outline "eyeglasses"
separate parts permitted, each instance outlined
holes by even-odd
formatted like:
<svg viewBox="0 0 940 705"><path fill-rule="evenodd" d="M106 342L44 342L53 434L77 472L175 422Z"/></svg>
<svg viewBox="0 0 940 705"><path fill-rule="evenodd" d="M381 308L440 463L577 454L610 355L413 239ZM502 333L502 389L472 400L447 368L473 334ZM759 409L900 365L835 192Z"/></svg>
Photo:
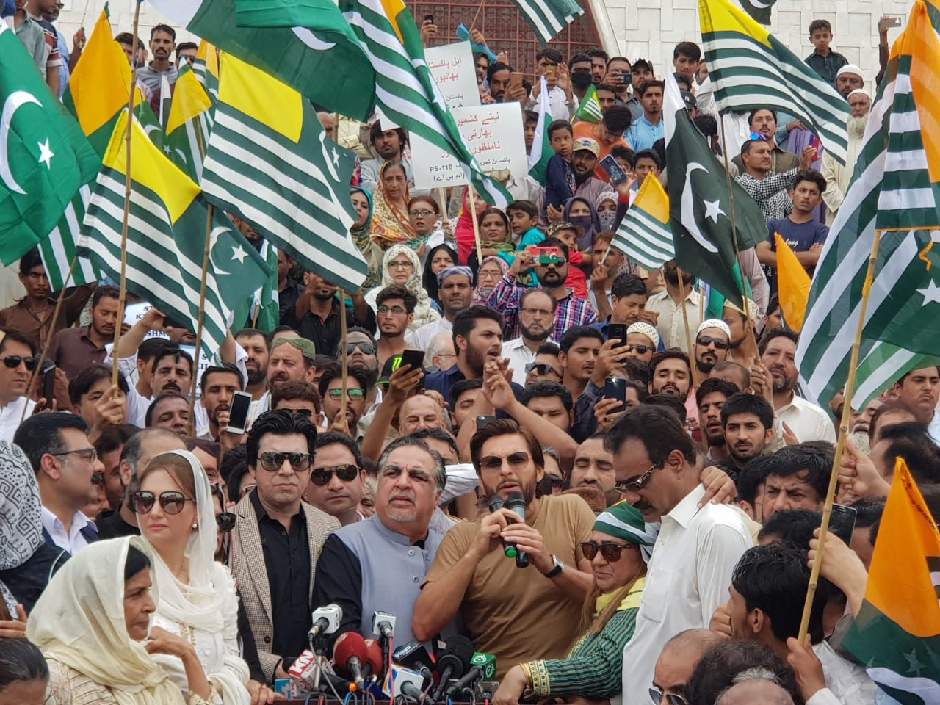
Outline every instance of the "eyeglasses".
<svg viewBox="0 0 940 705"><path fill-rule="evenodd" d="M346 464L337 466L312 469L311 480L315 486L325 486L330 482L334 474L343 482L350 482L356 479L361 471L360 468L352 464Z"/></svg>
<svg viewBox="0 0 940 705"><path fill-rule="evenodd" d="M641 344L638 345L628 344L625 346L626 352L631 352L636 351L638 354L643 355L650 351L652 348L649 346Z"/></svg>
<svg viewBox="0 0 940 705"><path fill-rule="evenodd" d="M654 464L644 473L635 479L627 481L615 483L615 488L620 491L633 491L635 492L643 489L649 482L653 473L659 467Z"/></svg>
<svg viewBox="0 0 940 705"><path fill-rule="evenodd" d="M222 533L228 533L234 528L236 521L236 517L234 513L226 512L222 512L215 517L218 528Z"/></svg>
<svg viewBox="0 0 940 705"><path fill-rule="evenodd" d="M75 455L88 462L93 463L97 460L97 451L93 448L84 448L56 453L50 454L57 457Z"/></svg>
<svg viewBox="0 0 940 705"><path fill-rule="evenodd" d="M548 317L553 316L554 312L550 310L537 308L524 308L520 311L528 315L535 316L539 315Z"/></svg>
<svg viewBox="0 0 940 705"><path fill-rule="evenodd" d="M384 314L391 313L395 315L401 315L406 313L406 309L404 307L396 305L390 307L384 304L377 307L377 312L380 314Z"/></svg>
<svg viewBox="0 0 940 705"><path fill-rule="evenodd" d="M14 369L18 368L22 362L28 371L34 371L36 364L36 357L26 357L15 355L10 355L2 358L2 362L7 368Z"/></svg>
<svg viewBox="0 0 940 705"><path fill-rule="evenodd" d="M163 512L169 515L177 515L182 511L186 502L193 500L185 496L182 492L176 491L171 491L163 492L158 496L149 491L138 491L132 494L132 505L136 514L146 514L150 512L158 501Z"/></svg>
<svg viewBox="0 0 940 705"><path fill-rule="evenodd" d="M544 267L560 267L564 266L567 262L565 259L556 257L545 257L543 258L539 258L538 265Z"/></svg>
<svg viewBox="0 0 940 705"><path fill-rule="evenodd" d="M749 137L749 141L769 141L770 138L759 133L751 133Z"/></svg>
<svg viewBox="0 0 940 705"><path fill-rule="evenodd" d="M434 211L428 210L412 210L409 215L420 217L426 217L432 215Z"/></svg>
<svg viewBox="0 0 940 705"><path fill-rule="evenodd" d="M261 453L259 457L261 467L265 470L271 472L279 471L283 466L285 460L289 460L292 469L296 472L306 471L309 467L311 462L311 456L309 453L297 452L272 452L267 452Z"/></svg>
<svg viewBox="0 0 940 705"><path fill-rule="evenodd" d="M666 702L669 705L689 705L685 698L685 697L679 694L671 693L663 693L663 691L657 687L651 687L649 690L650 697L654 705L661 705L662 702Z"/></svg>
<svg viewBox="0 0 940 705"><path fill-rule="evenodd" d="M398 262L393 261L388 264L389 269L413 269L413 263L409 261L405 262L398 261Z"/></svg>
<svg viewBox="0 0 940 705"><path fill-rule="evenodd" d="M361 342L353 342L347 343L346 350L347 354L353 354L357 348L365 354L368 355L372 355L376 353L376 348L374 344L367 341Z"/></svg>
<svg viewBox="0 0 940 705"><path fill-rule="evenodd" d="M713 338L706 336L701 336L696 340L696 344L706 347L712 343L716 349L723 350L730 348L730 342L720 339Z"/></svg>
<svg viewBox="0 0 940 705"><path fill-rule="evenodd" d="M505 458L511 468L520 468L526 465L530 459L529 453L522 451L518 451L510 454ZM486 456L480 459L481 469L488 470L498 470L502 468L504 458L499 456Z"/></svg>
<svg viewBox="0 0 940 705"><path fill-rule="evenodd" d="M534 371L540 376L545 376L551 373L558 375L558 371L548 364L536 363L527 363L524 369L527 375L532 373Z"/></svg>
<svg viewBox="0 0 940 705"><path fill-rule="evenodd" d="M304 417L308 419L312 417L314 412L311 409L303 408L296 409L284 407L278 407L278 410L284 410L288 411L293 414Z"/></svg>
<svg viewBox="0 0 940 705"><path fill-rule="evenodd" d="M614 542L597 542L592 541L579 543L585 558L590 561L594 559L599 551L605 561L612 563L619 561L622 555L624 549L631 550L638 549L637 545L632 543L622 544Z"/></svg>
<svg viewBox="0 0 940 705"><path fill-rule="evenodd" d="M347 398L359 400L365 398L365 391L359 388L347 388ZM333 399L341 399L343 394L342 388L334 388L327 391L329 397Z"/></svg>

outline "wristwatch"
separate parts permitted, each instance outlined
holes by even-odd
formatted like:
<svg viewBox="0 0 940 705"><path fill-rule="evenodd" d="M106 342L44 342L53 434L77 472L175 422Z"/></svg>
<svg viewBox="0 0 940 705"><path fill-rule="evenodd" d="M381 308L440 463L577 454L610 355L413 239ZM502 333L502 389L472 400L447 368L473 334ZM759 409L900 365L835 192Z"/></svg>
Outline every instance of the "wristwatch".
<svg viewBox="0 0 940 705"><path fill-rule="evenodd" d="M552 558L554 566L551 570L542 574L547 578L552 579L558 576L564 569L564 565L556 555L552 554Z"/></svg>

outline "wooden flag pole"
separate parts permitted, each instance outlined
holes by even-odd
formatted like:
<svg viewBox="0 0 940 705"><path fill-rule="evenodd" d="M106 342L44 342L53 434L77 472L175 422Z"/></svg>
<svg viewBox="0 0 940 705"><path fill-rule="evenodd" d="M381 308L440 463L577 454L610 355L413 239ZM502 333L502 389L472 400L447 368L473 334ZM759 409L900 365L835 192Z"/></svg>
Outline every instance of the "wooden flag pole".
<svg viewBox="0 0 940 705"><path fill-rule="evenodd" d="M684 281L681 268L680 270L677 265L677 272L679 279L679 287L682 298L681 304L687 343L689 351L690 364L692 375L693 387L698 388L701 383L699 371L695 363L694 341L691 332L687 307L687 298L684 288Z"/></svg>
<svg viewBox="0 0 940 705"><path fill-rule="evenodd" d="M124 317L127 289L126 275L127 265L127 243L131 188L132 187L131 158L132 132L134 116L133 111L136 89L137 69L136 62L133 62L129 93L126 136L126 157L125 198L122 225L121 258L120 287L118 315L116 320L114 342L112 353L113 366L112 373L112 386L117 386L119 373L117 353ZM133 31L132 56L136 57L139 48L137 40L141 2L135 2L135 7L133 23Z"/></svg>
<svg viewBox="0 0 940 705"><path fill-rule="evenodd" d="M28 397L33 394L37 378L42 368L52 341L57 321L59 317L64 298L64 292L68 285L77 263L78 255L73 256L68 272L57 300L49 326L49 333L40 355L33 369L27 389L26 396ZM25 416L27 406L25 403L23 409L21 416L20 423L22 423ZM50 409L52 400L47 399L46 404Z"/></svg>
<svg viewBox="0 0 940 705"><path fill-rule="evenodd" d="M863 287L861 300L859 306L859 318L851 351L848 375L845 387L843 412L841 418L839 436L822 517L815 560L812 569L801 620L798 639L802 645L807 633L824 553L825 541L827 536L838 483L839 470L849 434L849 426L851 415L851 404L854 392L861 340L863 333L872 283L880 245L881 231L876 230Z"/></svg>
<svg viewBox="0 0 940 705"><path fill-rule="evenodd" d="M446 194L444 188L438 188L437 190L439 203L441 208L441 215L442 229L446 236L448 235L452 235L451 231L450 222L448 215Z"/></svg>
<svg viewBox="0 0 940 705"><path fill-rule="evenodd" d="M478 220L475 208L475 198L473 184L468 184L468 199L471 212L471 217L473 228L476 249L478 257L478 268L482 266L483 261L482 250L482 246L480 237Z"/></svg>
<svg viewBox="0 0 940 705"><path fill-rule="evenodd" d="M210 260L212 225L214 214L214 206L210 203L207 210L207 216L204 255L202 266L199 305L199 311L197 325L192 378L189 405L189 436L195 438L195 409L196 391L204 323L204 312L207 284L207 276Z"/></svg>
<svg viewBox="0 0 940 705"><path fill-rule="evenodd" d="M469 26L469 30L473 29L479 16L481 12L485 6L485 0L481 0L481 2Z"/></svg>
<svg viewBox="0 0 940 705"><path fill-rule="evenodd" d="M347 346L348 328L346 312L346 293L341 287L339 291L340 299L341 348L342 362L342 393L340 414L344 425L347 423L348 385L348 353ZM355 438L354 430L349 428L349 434Z"/></svg>

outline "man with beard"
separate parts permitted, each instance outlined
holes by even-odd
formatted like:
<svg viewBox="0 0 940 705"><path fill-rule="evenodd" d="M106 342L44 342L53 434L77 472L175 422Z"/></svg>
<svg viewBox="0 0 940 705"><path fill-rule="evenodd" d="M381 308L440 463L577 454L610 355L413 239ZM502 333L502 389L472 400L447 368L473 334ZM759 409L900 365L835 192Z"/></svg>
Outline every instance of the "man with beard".
<svg viewBox="0 0 940 705"><path fill-rule="evenodd" d="M551 337L557 304L555 298L545 290L537 288L529 288L522 297L519 311L520 337L504 342L502 348L502 356L510 361L509 366L513 373L513 382L524 386L526 378L526 366L535 360L539 347Z"/></svg>
<svg viewBox="0 0 940 705"><path fill-rule="evenodd" d="M600 152L600 146L594 138L584 137L574 141L571 163L576 185L575 195L588 199L590 203L596 203L599 196L603 193L611 190L611 184L594 176Z"/></svg>
<svg viewBox="0 0 940 705"><path fill-rule="evenodd" d="M800 443L811 441L826 441L830 443L836 443L835 430L826 412L820 407L796 395L795 391L798 381L798 374L795 363L795 356L799 338L798 334L789 329L778 329L771 332L762 339L759 350L762 363L767 369L772 378L773 394L773 401L776 417L790 428Z"/></svg>
<svg viewBox="0 0 940 705"><path fill-rule="evenodd" d="M666 394L679 397L684 400L688 397L691 388L692 374L689 358L685 353L674 349L655 354L650 364L650 378L649 387L650 394Z"/></svg>
<svg viewBox="0 0 940 705"><path fill-rule="evenodd" d="M815 220L815 214L826 186L826 181L819 172L810 170L797 173L790 187L789 196L792 203L792 210L786 218L768 221L768 239L756 246L758 257L767 270L771 289L776 289L775 281L777 260L775 235L779 234L794 253L809 275L812 276L829 232L829 227Z"/></svg>
<svg viewBox="0 0 940 705"><path fill-rule="evenodd" d="M737 393L727 399L721 409L721 421L727 450L730 457L718 465L734 480L749 461L761 455L773 438L774 411L770 404L763 397L753 394Z"/></svg>
<svg viewBox="0 0 940 705"><path fill-rule="evenodd" d="M759 313L756 303L749 299L745 302L746 312L729 301L725 301L722 314L722 318L729 328L731 335L730 359L749 369L755 356L759 354L756 347L754 330Z"/></svg>
<svg viewBox="0 0 940 705"><path fill-rule="evenodd" d="M250 394L255 402L261 399L267 391L267 371L270 352L270 342L262 330L250 328L246 328L235 334L235 340L245 350L247 357L245 365L247 373L245 391Z"/></svg>
<svg viewBox="0 0 940 705"><path fill-rule="evenodd" d="M581 498L565 494L536 497L536 488L544 473L544 458L539 442L529 430L512 420L497 419L476 432L470 443L470 454L486 497L498 497L504 502L517 492L525 498L525 521L507 508L501 508L473 522L463 522L451 529L442 541L415 606L411 630L418 641L431 639L460 612L476 649L495 656L499 678L513 664L534 659L563 658L570 646L570 634L577 629L584 601L594 582L589 562L584 556L579 545L590 540L595 515ZM502 547L512 545L528 554L528 566L520 570L515 560L507 559Z"/></svg>
<svg viewBox="0 0 940 705"><path fill-rule="evenodd" d="M304 276L305 289L297 301L296 314L299 324L299 334L313 343L316 350L324 354L335 351L341 340L340 302L337 296L338 287L312 272L307 272ZM374 332L376 325L375 315L360 290L351 296L353 308L346 307L343 313L346 317L348 328L358 326Z"/></svg>
<svg viewBox="0 0 940 705"><path fill-rule="evenodd" d="M358 368L364 371L367 383L364 388L367 392L365 402L366 414L375 403L378 391L376 384L379 374L376 342L368 331L360 327L355 327L347 330L347 355L349 368ZM338 346L335 352L335 360L342 360L342 349Z"/></svg>
<svg viewBox="0 0 940 705"><path fill-rule="evenodd" d="M738 393L740 389L736 384L717 378L705 379L696 391L696 401L698 412L699 426L702 432L702 438L707 447L706 460L711 463L724 463L730 456L721 419L721 410L728 398Z"/></svg>
<svg viewBox="0 0 940 705"><path fill-rule="evenodd" d="M769 109L758 109L751 112L748 117L748 121L752 134L760 135L771 147L771 174L785 172L798 167L799 159L794 153L786 151L776 143L777 125L777 114ZM746 170L740 154L735 156L732 160L740 174Z"/></svg>
<svg viewBox="0 0 940 705"><path fill-rule="evenodd" d="M243 389L244 381L240 372L234 365L224 365L222 366L210 366L203 372L199 382L200 388L200 404L205 408L209 422L209 432L199 437L205 440L221 441L223 431L227 428L230 418L230 411L235 392Z"/></svg>
<svg viewBox="0 0 940 705"><path fill-rule="evenodd" d="M370 129L370 137L374 150L379 156L375 159L364 160L361 164L360 171L362 180L361 186L374 194L378 186L380 169L388 162L399 162L403 165L409 186L414 184L411 159L403 156L403 150L408 144L407 134L403 128L383 129L380 121L377 120Z"/></svg>
<svg viewBox="0 0 940 705"><path fill-rule="evenodd" d="M516 283L516 275L529 269L534 269L542 288L552 296L557 303L553 328L550 337L559 341L566 331L575 326L587 326L596 322L597 318L595 310L589 301L577 297L565 284L569 271L569 247L563 242L555 238L548 238L539 244L539 248L555 248L558 254L553 257L540 257L538 263L534 262L533 255L525 251L516 253L516 258L512 266L493 290L485 303L490 307L503 313L503 327L505 336L511 340L521 336L520 312L523 296L529 288Z"/></svg>
<svg viewBox="0 0 940 705"><path fill-rule="evenodd" d="M839 69L836 75L835 84L836 90L846 99L853 90L864 89L864 80L860 68L851 64L846 64Z"/></svg>
<svg viewBox="0 0 940 705"><path fill-rule="evenodd" d="M391 285L381 290L376 297L376 316L379 332L379 337L377 341L377 357L379 364L383 365L388 360L395 356L400 354L409 347L405 340L405 334L413 321L417 298L414 294L404 287L396 285Z"/></svg>
<svg viewBox="0 0 940 705"><path fill-rule="evenodd" d="M729 356L731 333L729 328L724 321L716 319L708 319L700 324L697 330L694 347L694 358L696 367L702 374L703 378L707 376L718 362L726 360Z"/></svg>
<svg viewBox="0 0 940 705"><path fill-rule="evenodd" d="M119 300L119 291L116 287L109 286L96 288L91 301L91 322L87 327L67 328L59 331L53 337L46 357L58 365L70 379L76 378L83 370L92 365L102 363L106 354L105 345L114 340L114 328L117 320Z"/></svg>
<svg viewBox="0 0 940 705"><path fill-rule="evenodd" d="M455 317L462 311L466 310L471 304L473 296L472 273L469 267L463 266L453 266L438 272L437 278L439 289L439 298L442 308L442 317L437 321L424 325L412 333L406 333L405 342L420 350L427 350L431 340L441 333L451 333Z"/></svg>
<svg viewBox="0 0 940 705"><path fill-rule="evenodd" d="M158 24L151 30L150 50L154 58L148 65L137 68L137 80L153 95L159 94L164 75L172 88L177 81L178 70L171 60L176 47L175 45L176 33L172 27L164 24Z"/></svg>
<svg viewBox="0 0 940 705"><path fill-rule="evenodd" d="M663 291L649 296L646 305L646 311L656 315L655 326L666 349L678 348L684 352L689 353L682 306L683 297L685 299L690 325L698 325L704 318L704 299L694 288L694 277L686 272L681 272L682 285L680 289L680 271L675 260L670 260L663 264L663 276L666 287Z"/></svg>
<svg viewBox="0 0 940 705"><path fill-rule="evenodd" d="M612 453L605 448L604 441L606 434L598 433L589 437L579 445L575 455L573 467L570 474L570 487L574 488L591 485L596 487L605 493L615 492L616 476Z"/></svg>
<svg viewBox="0 0 940 705"><path fill-rule="evenodd" d="M853 174L869 117L872 101L868 93L863 89L855 89L848 96L851 113L847 123L848 147L844 165L835 160L827 150L823 152L820 170L826 181L826 188L821 197L827 206L826 225L831 226L848 190L850 180Z"/></svg>

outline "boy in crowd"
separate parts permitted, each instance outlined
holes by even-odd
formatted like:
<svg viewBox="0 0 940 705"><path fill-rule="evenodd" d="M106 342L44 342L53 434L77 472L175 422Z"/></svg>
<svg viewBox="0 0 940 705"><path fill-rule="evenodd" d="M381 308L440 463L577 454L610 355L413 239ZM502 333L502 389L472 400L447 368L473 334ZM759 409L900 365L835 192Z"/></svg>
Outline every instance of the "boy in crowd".
<svg viewBox="0 0 940 705"><path fill-rule="evenodd" d="M811 67L825 80L831 84L835 84L836 75L840 68L849 63L845 56L831 50L830 45L833 38L831 23L826 20L813 20L809 26L809 32L810 40L814 47L814 52L804 60Z"/></svg>

